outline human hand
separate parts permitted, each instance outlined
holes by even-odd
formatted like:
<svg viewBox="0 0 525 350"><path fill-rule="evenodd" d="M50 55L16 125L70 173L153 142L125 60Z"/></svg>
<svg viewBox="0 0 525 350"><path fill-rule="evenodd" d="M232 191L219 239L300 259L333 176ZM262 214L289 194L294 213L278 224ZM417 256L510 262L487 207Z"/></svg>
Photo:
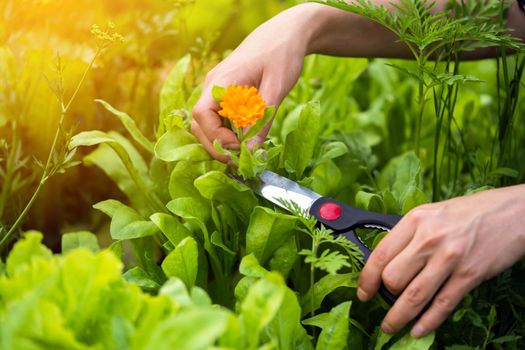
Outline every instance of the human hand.
<svg viewBox="0 0 525 350"><path fill-rule="evenodd" d="M224 162L228 161L227 157L220 155L213 147L214 140L218 140L224 148L235 149L239 147L239 141L234 133L228 128L223 125L222 118L217 114L219 106L212 96L212 90L213 86L245 85L257 87L267 106L278 106L297 81L301 71L311 34L308 24L309 15L316 9L311 6L316 4L306 4L294 7L281 13L259 27L247 37L233 53L209 72L204 83L203 92L193 110L192 132L213 157ZM249 142L249 147L263 142L269 130L271 122L262 131Z"/></svg>
<svg viewBox="0 0 525 350"><path fill-rule="evenodd" d="M391 292L400 296L384 318L382 329L387 333L397 332L418 315L431 300L429 307L420 317L412 329L412 336L421 337L436 329L456 307L465 294L485 280L489 279L500 273L525 256L525 185L509 187L491 190L432 204L423 205L409 212L380 243L372 253L360 276L358 294L360 300L367 301L376 293L382 281Z"/></svg>

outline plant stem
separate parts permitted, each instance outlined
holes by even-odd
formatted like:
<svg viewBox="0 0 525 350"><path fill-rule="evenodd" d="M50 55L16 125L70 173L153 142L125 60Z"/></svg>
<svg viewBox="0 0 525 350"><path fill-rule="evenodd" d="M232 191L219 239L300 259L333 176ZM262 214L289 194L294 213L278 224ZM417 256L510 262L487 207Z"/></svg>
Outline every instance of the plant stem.
<svg viewBox="0 0 525 350"><path fill-rule="evenodd" d="M418 83L418 106L419 111L418 116L416 120L415 144L415 149L417 157L420 157L420 149L421 129L423 116L424 112L425 102L425 93L424 70L424 62L422 58L423 54L422 53L418 61L419 71L419 77L420 79Z"/></svg>

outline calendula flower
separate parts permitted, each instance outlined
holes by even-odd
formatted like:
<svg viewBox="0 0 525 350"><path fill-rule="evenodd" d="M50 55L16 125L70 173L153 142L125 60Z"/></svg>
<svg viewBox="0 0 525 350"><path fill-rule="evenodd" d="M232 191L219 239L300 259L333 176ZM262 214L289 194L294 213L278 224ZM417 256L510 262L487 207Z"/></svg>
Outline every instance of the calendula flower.
<svg viewBox="0 0 525 350"><path fill-rule="evenodd" d="M257 119L263 118L266 107L266 104L262 97L258 92L257 88L253 87L230 85L224 92L221 97L220 108L222 109L217 113L221 116L230 120L235 128L242 128L256 124Z"/></svg>

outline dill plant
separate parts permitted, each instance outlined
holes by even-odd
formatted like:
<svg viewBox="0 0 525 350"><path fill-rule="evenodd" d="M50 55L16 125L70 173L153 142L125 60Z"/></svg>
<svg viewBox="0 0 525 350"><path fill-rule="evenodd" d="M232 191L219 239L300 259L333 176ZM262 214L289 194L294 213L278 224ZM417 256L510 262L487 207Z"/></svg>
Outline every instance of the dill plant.
<svg viewBox="0 0 525 350"><path fill-rule="evenodd" d="M513 77L509 76L506 51L523 52L523 45L510 35L509 30L504 27L503 15L509 3L501 0L469 1L450 1L447 5L445 11L435 11L436 2L428 0L403 0L393 3L394 11L369 0L357 0L350 3L343 0L316 0L316 2L325 4L360 15L380 24L396 35L399 41L405 44L415 61L416 69L394 64L388 64L416 80L418 85L417 100L417 113L412 133L414 149L418 157L422 156L422 125L429 103L433 102L434 114L436 119L433 148L433 169L432 196L434 201L441 199L440 173L446 170L452 180L452 193L456 190L457 178L459 170L458 155L464 148L460 127L454 116L459 86L463 83L481 81L475 77L461 74L459 69L461 60L465 52L492 47L500 48L502 55L500 66L503 73L504 102L499 107L499 125L498 136L493 151L497 148L503 153L509 142L508 134L512 126L514 111L516 107L518 84L524 66L523 62L516 64ZM455 156L451 157L447 150L456 150Z"/></svg>

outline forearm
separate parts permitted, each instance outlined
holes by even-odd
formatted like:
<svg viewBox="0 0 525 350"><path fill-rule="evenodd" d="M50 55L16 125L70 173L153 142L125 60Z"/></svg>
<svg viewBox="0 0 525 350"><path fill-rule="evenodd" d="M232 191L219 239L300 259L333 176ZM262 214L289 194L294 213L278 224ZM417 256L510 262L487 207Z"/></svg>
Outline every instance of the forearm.
<svg viewBox="0 0 525 350"><path fill-rule="evenodd" d="M309 3L298 6L298 14L304 23L304 30L299 31L308 38L306 52L339 56L360 57L412 58L412 56L405 44L397 41L397 36L381 25L364 17L317 3ZM516 37L525 38L525 16L519 9L515 1L513 1L508 17L507 25ZM497 53L494 49L483 49L467 54L466 58L479 58L493 56ZM393 11L396 11L391 4L395 0L379 0L375 3L383 5ZM434 11L442 11L448 0L437 0Z"/></svg>

